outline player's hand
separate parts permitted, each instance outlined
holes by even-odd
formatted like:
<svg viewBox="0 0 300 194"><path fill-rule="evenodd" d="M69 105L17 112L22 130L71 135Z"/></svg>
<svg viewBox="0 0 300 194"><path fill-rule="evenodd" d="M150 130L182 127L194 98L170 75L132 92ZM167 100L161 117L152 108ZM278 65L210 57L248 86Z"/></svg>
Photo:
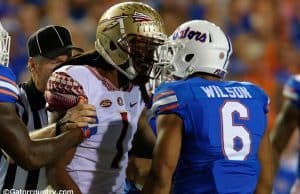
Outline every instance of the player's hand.
<svg viewBox="0 0 300 194"><path fill-rule="evenodd" d="M94 106L89 104L86 104L84 100L79 100L79 103L74 107L68 110L65 115L59 122L61 126L61 132L74 129L80 129L84 128L88 126L88 124L92 124L96 122L96 116L97 118L96 110Z"/></svg>
<svg viewBox="0 0 300 194"><path fill-rule="evenodd" d="M128 162L126 173L128 179L136 183L137 184L143 185L146 177L147 177L149 173L151 168L152 160L150 159L143 158L131 157Z"/></svg>
<svg viewBox="0 0 300 194"><path fill-rule="evenodd" d="M290 194L299 194L300 192L300 179L298 178L295 182L291 190Z"/></svg>

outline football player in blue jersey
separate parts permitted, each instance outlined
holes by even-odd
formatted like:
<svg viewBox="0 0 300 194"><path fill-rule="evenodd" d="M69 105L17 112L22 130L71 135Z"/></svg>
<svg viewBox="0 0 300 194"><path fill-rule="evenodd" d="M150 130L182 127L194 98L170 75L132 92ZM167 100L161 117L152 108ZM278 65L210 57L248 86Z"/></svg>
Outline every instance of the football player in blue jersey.
<svg viewBox="0 0 300 194"><path fill-rule="evenodd" d="M269 98L261 89L252 83L222 80L227 72L227 68L232 49L230 41L221 29L214 24L203 20L194 20L185 23L178 27L171 37L170 43L173 53L169 68L173 75L185 78L172 83L162 84L155 92L152 109L156 116L156 124L158 136L154 150L151 170L141 193L148 194L174 193L175 194L196 193L260 193L264 194L271 193L273 175L271 150L268 133L266 129Z"/></svg>
<svg viewBox="0 0 300 194"><path fill-rule="evenodd" d="M45 133L50 132L56 129L63 132L63 134L54 138L50 138L37 140L31 140L29 136L28 131L23 123L18 117L15 104L18 99L19 92L16 83L16 79L14 75L7 66L9 59L10 36L0 23L0 101L0 148L6 152L12 159L25 169L29 170L41 167L47 164L51 163L69 149L82 141L83 137L81 130L82 127L86 127L90 123L95 123L95 109L93 106L85 104L81 104L69 112L59 125L52 125L43 129ZM69 113L73 112L77 112L77 115Z"/></svg>
<svg viewBox="0 0 300 194"><path fill-rule="evenodd" d="M300 117L300 75L294 75L296 76L291 76L284 87L283 91L283 95L285 99L282 105L280 112L277 116L275 126L271 134L271 141L273 146L273 150L275 173L278 169L280 157L284 149L288 143L295 129L300 127L299 119ZM298 177L292 189L291 193L295 194L300 193L300 164L298 160Z"/></svg>

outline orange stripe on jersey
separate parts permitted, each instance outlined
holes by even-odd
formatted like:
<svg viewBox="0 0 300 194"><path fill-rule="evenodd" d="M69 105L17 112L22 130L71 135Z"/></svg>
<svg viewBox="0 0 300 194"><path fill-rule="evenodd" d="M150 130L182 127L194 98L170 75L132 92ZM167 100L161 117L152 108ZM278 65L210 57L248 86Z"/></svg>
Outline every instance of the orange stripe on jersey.
<svg viewBox="0 0 300 194"><path fill-rule="evenodd" d="M0 94L3 94L11 96L17 99L18 99L18 97L15 93L2 89L0 89Z"/></svg>
<svg viewBox="0 0 300 194"><path fill-rule="evenodd" d="M176 93L173 91L167 91L165 92L160 93L152 99L154 100L152 101L155 101L159 98L167 95L174 94Z"/></svg>
<svg viewBox="0 0 300 194"><path fill-rule="evenodd" d="M0 80L3 80L12 84L15 86L16 86L16 83L12 80L6 77L2 76L0 76Z"/></svg>
<svg viewBox="0 0 300 194"><path fill-rule="evenodd" d="M177 102L176 104L172 104L164 107L159 110L159 112L169 111L178 107L179 105Z"/></svg>

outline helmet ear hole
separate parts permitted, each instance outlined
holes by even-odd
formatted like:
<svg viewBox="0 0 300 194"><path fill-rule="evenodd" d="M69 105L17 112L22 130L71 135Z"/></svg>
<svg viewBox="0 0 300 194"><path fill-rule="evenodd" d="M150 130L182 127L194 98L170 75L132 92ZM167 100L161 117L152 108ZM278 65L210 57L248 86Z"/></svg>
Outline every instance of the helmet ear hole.
<svg viewBox="0 0 300 194"><path fill-rule="evenodd" d="M110 49L113 51L117 49L117 47L112 40L111 42L110 40Z"/></svg>
<svg viewBox="0 0 300 194"><path fill-rule="evenodd" d="M186 62L190 62L191 60L194 56L194 54L189 54L185 56L185 60Z"/></svg>

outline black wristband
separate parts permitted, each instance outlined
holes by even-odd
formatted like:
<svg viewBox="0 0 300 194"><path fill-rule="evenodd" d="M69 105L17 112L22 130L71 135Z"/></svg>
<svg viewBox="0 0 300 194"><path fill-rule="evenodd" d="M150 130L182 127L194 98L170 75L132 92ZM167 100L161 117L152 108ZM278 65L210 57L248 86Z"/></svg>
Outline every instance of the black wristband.
<svg viewBox="0 0 300 194"><path fill-rule="evenodd" d="M56 135L56 136L60 135L62 131L61 132L61 128L63 124L63 123L60 119L56 124L56 129L55 127Z"/></svg>

